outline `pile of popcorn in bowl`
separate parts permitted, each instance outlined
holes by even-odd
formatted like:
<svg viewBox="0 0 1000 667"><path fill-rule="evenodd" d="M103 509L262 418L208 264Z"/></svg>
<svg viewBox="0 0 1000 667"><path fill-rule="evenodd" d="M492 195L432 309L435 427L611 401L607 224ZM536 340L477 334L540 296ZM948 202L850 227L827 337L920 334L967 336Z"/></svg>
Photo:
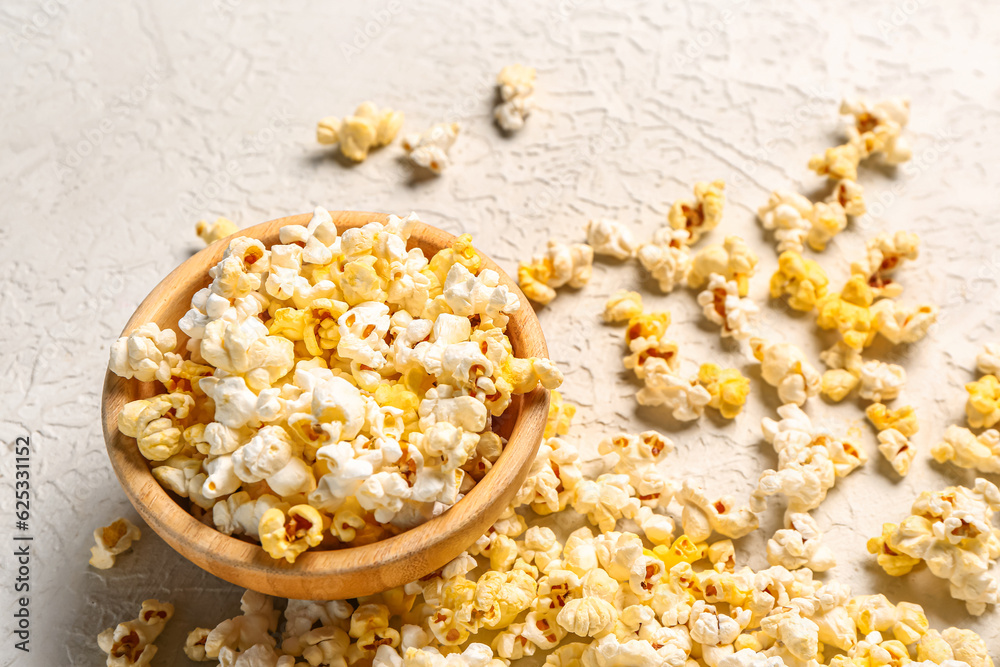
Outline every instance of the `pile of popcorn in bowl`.
<svg viewBox="0 0 1000 667"><path fill-rule="evenodd" d="M815 360L790 342L758 336L762 307L748 296L760 259L737 234L695 247L724 221L725 183L698 182L692 197L673 202L665 224L643 243L617 220L592 220L582 231L585 241L553 241L517 268L519 287L541 307L590 283L595 255L640 266L661 293L691 288L704 317L760 370L759 381L707 360L685 374L669 311L647 309L639 292L617 291L594 317L623 328L622 364L637 382L635 401L679 422L697 422L711 409L724 421L739 417L751 391L774 393L780 407L760 422L761 437L776 453L774 468L758 471L749 497L717 496L669 471L676 443L655 429L594 437L572 426L579 409L556 390L563 376L550 360L516 358L503 330L518 301L480 261L467 236L430 258L406 248L408 217L338 234L321 208L307 227L287 226L271 249L237 236L178 326L189 338L182 355L174 333L147 324L113 345L111 368L117 375L161 383L167 392L125 406L118 427L136 440L160 484L189 503L194 516L223 532L259 543L271 556L293 561L302 551L371 543L445 512L488 471L505 444L489 427L515 396L540 386L553 390L544 438L529 473L509 509L464 554L422 579L375 595L339 601L279 600L247 590L240 614L211 628L190 629L184 651L192 661L216 660L225 667L498 667L519 661L549 667L930 667L993 667L982 637L963 627L933 628L922 606L877 592L853 591L833 574L838 554L816 512L834 486L870 461L855 428L838 432L808 414L810 403L858 397L893 479L905 477L919 456L988 475L1000 473L1000 347L987 346L977 361L981 378L968 384L967 424L952 424L930 451L920 451L916 407L891 405L905 390L906 368L877 358L871 346L918 344L938 321L936 305L902 301L901 267L918 258L920 239L910 231L874 235L838 291L817 257L866 208L857 168L870 159L892 166L909 160L907 101L894 98L874 105L848 100L840 110L851 119L845 142L812 158L807 166L831 186L823 201L777 189L757 211L761 226L776 243L777 267L768 282L771 303L812 316L836 341ZM1000 555L1000 488L980 477L973 484L925 491L906 510L889 509L880 534L866 536L872 565L897 578L924 567L972 616L994 613L1000 598L994 566ZM147 599L136 618L103 632L99 641L111 665L147 665L173 606ZM534 71L518 67L504 71L498 121L507 132L522 131L534 90ZM325 135L354 146L358 132L377 148L380 128L396 117L373 106L343 121L325 119ZM96 532L94 566L107 567L139 537L138 527L119 522ZM766 541L766 567L750 568L740 539L762 529L764 512L780 500L782 526ZM600 458L581 461L579 442L591 438Z"/></svg>

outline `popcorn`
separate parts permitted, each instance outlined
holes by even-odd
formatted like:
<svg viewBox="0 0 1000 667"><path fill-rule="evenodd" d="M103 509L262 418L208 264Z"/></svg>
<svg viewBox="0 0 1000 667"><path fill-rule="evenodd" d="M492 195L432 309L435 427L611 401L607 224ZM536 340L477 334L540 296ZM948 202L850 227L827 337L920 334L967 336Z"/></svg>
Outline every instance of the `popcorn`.
<svg viewBox="0 0 1000 667"><path fill-rule="evenodd" d="M181 437L186 419L194 405L194 400L190 394L172 393L155 396L149 400L141 399L126 404L118 415L118 430L124 435L136 438L140 452L148 459L155 461L164 461L179 453L185 444Z"/></svg>
<svg viewBox="0 0 1000 667"><path fill-rule="evenodd" d="M865 260L851 263L851 274L862 276L866 282L874 291L877 296L896 298L902 291L902 286L892 280L890 275L907 261L916 259L919 253L919 237L913 232L899 231L894 234L882 233L867 241Z"/></svg>
<svg viewBox="0 0 1000 667"><path fill-rule="evenodd" d="M672 229L687 231L690 235L688 244L695 244L703 234L715 228L721 220L725 199L724 191L725 185L722 180L710 182L699 182L695 184L694 189L695 200L678 200L673 203L668 214L668 223Z"/></svg>
<svg viewBox="0 0 1000 667"><path fill-rule="evenodd" d="M707 319L721 326L721 334L723 338L732 337L738 340L749 338L751 334L751 327L760 310L749 298L740 298L737 283L732 280L726 280L723 276L713 273L710 277L707 288L698 295L698 303L702 308Z"/></svg>
<svg viewBox="0 0 1000 667"><path fill-rule="evenodd" d="M748 291L749 279L755 272L758 258L741 237L735 236L727 236L723 245L716 244L707 246L694 255L687 277L689 287L700 288L707 282L712 274L719 274L729 281L737 282L739 297L745 297Z"/></svg>
<svg viewBox="0 0 1000 667"><path fill-rule="evenodd" d="M518 269L518 284L528 298L542 305L550 303L555 297L557 288L567 285L579 289L588 283L592 274L593 250L588 244L573 244L569 245L550 240L544 254L534 256L530 263L520 262Z"/></svg>
<svg viewBox="0 0 1000 667"><path fill-rule="evenodd" d="M388 108L380 109L372 102L365 102L358 106L353 115L342 120L332 116L321 119L317 126L317 141L324 145L338 144L341 153L347 158L356 162L364 161L371 149L387 145L394 140L404 120L403 114Z"/></svg>
<svg viewBox="0 0 1000 667"><path fill-rule="evenodd" d="M879 402L896 399L906 380L906 371L900 366L875 360L868 360L861 364L859 375L859 396L865 399Z"/></svg>
<svg viewBox="0 0 1000 667"><path fill-rule="evenodd" d="M606 323L617 323L626 322L642 314L643 310L641 296L636 292L623 290L619 290L612 295L606 303L603 318Z"/></svg>
<svg viewBox="0 0 1000 667"><path fill-rule="evenodd" d="M825 250L827 243L847 227L847 214L837 201L831 202L818 202L813 205L812 225L806 238L809 245L812 249L818 252Z"/></svg>
<svg viewBox="0 0 1000 667"><path fill-rule="evenodd" d="M857 181L857 168L863 156L857 145L853 143L849 143L829 148L822 154L811 157L807 166L818 175L827 177L831 179Z"/></svg>
<svg viewBox="0 0 1000 667"><path fill-rule="evenodd" d="M937 320L938 308L932 305L910 306L901 305L890 299L882 299L874 304L871 308L871 312L875 314L876 327L881 335L895 345L913 343L924 338Z"/></svg>
<svg viewBox="0 0 1000 667"><path fill-rule="evenodd" d="M961 468L974 469L981 473L1000 474L1000 432L993 429L986 430L977 436L968 429L957 425L951 425L946 430L942 441L931 448L931 456L940 463L950 462Z"/></svg>
<svg viewBox="0 0 1000 667"><path fill-rule="evenodd" d="M778 268L770 279L770 294L773 299L787 296L788 305L793 309L806 312L812 311L827 292L828 278L820 265L815 261L802 257L801 253L785 250L779 257Z"/></svg>
<svg viewBox="0 0 1000 667"><path fill-rule="evenodd" d="M899 475L904 476L908 473L911 464L916 455L916 451L905 435L896 429L890 428L879 432L877 437L879 442L878 449Z"/></svg>
<svg viewBox="0 0 1000 667"><path fill-rule="evenodd" d="M323 538L324 521L318 511L309 505L296 505L287 510L287 520L284 512L278 508L267 509L261 517L258 529L262 546L273 559L285 558L289 563L293 563L299 555L310 547L318 546Z"/></svg>
<svg viewBox="0 0 1000 667"><path fill-rule="evenodd" d="M238 227L235 223L228 219L220 216L213 222L206 220L199 220L195 228L196 233L199 237L207 246L219 240L232 235L239 231Z"/></svg>
<svg viewBox="0 0 1000 667"><path fill-rule="evenodd" d="M203 662L208 660L205 649L207 638L210 633L210 629L204 628L195 628L187 636L183 650L188 659L194 662Z"/></svg>
<svg viewBox="0 0 1000 667"><path fill-rule="evenodd" d="M155 379L165 383L171 377L171 368L166 355L174 350L177 344L176 333L170 329L160 330L156 323L147 323L139 327L127 336L120 337L112 346L109 370L126 379L135 378L141 382L151 382Z"/></svg>
<svg viewBox="0 0 1000 667"><path fill-rule="evenodd" d="M877 331L875 315L870 308L874 300L874 293L861 275L855 274L848 281L841 293L829 293L817 301L818 312L817 321L818 326L823 329L837 329L846 345L852 349L860 351L871 343Z"/></svg>
<svg viewBox="0 0 1000 667"><path fill-rule="evenodd" d="M107 526L95 529L94 534L96 545L91 548L91 556L89 564L99 569L110 569L114 564L117 556L129 550L134 542L139 540L141 536L139 528L126 519L120 517Z"/></svg>
<svg viewBox="0 0 1000 667"><path fill-rule="evenodd" d="M976 358L977 369L984 375L992 375L997 376L1000 372L1000 346L988 343L984 345L983 350Z"/></svg>
<svg viewBox="0 0 1000 667"><path fill-rule="evenodd" d="M890 574L899 576L908 572L916 562L924 561L935 576L949 580L951 597L965 601L970 614L981 615L988 604L997 604L1000 598L997 579L990 576L989 569L1000 554L1000 531L992 526L992 518L1000 506L1000 490L986 479L977 479L973 489L956 486L937 492L926 491L919 496L911 508L912 515L899 524L884 524L882 537L869 540L868 551L878 555L879 564Z"/></svg>
<svg viewBox="0 0 1000 667"><path fill-rule="evenodd" d="M650 241L641 245L637 252L637 257L642 266L658 284L661 291L668 294L677 285L686 282L692 261L690 251L691 235L689 231L665 226L656 231Z"/></svg>
<svg viewBox="0 0 1000 667"><path fill-rule="evenodd" d="M995 375L984 375L978 381L967 383L965 387L969 395L966 405L966 415L970 428L992 428L1000 419L1000 382Z"/></svg>
<svg viewBox="0 0 1000 667"><path fill-rule="evenodd" d="M245 651L259 645L269 648L275 646L276 642L270 633L276 630L280 612L273 609L273 601L270 597L247 589L241 599L241 615L224 621L212 629L205 641L205 653L208 658L219 658L228 652Z"/></svg>
<svg viewBox="0 0 1000 667"><path fill-rule="evenodd" d="M630 231L622 224L612 220L603 219L589 221L586 228L587 242L593 249L594 254L612 257L621 260L629 259L635 255L637 249L637 245Z"/></svg>
<svg viewBox="0 0 1000 667"><path fill-rule="evenodd" d="M553 389L550 393L550 397L549 410L545 430L543 436L546 439L567 434L577 409L574 405L563 400L561 393Z"/></svg>
<svg viewBox="0 0 1000 667"><path fill-rule="evenodd" d="M435 174L439 174L450 165L449 151L457 138L461 127L456 121L451 123L441 123L434 125L422 133L413 133L405 136L402 141L402 146L413 163L430 171Z"/></svg>
<svg viewBox="0 0 1000 667"><path fill-rule="evenodd" d="M495 119L500 127L507 132L513 132L521 129L524 124L524 119L531 113L536 74L535 68L518 64L503 67L497 78L497 84L502 102L495 107L494 112Z"/></svg>
<svg viewBox="0 0 1000 667"><path fill-rule="evenodd" d="M713 501L709 499L703 490L692 484L689 480L685 480L677 496L683 506L682 523L685 535L696 542L702 542L708 539L713 531L730 538L741 538L758 528L758 517L747 508L734 509L734 499L730 496L725 496Z"/></svg>
<svg viewBox="0 0 1000 667"><path fill-rule="evenodd" d="M842 208L848 216L856 217L864 215L866 211L866 206L863 197L863 187L854 180L843 179L836 182L832 191L825 201L830 204L836 203Z"/></svg>
<svg viewBox="0 0 1000 667"><path fill-rule="evenodd" d="M711 400L711 394L694 379L687 379L674 374L666 361L657 357L652 357L642 365L644 373L644 387L637 392L636 398L640 405L651 406L665 406L678 421L690 421L699 418Z"/></svg>
<svg viewBox="0 0 1000 667"><path fill-rule="evenodd" d="M907 161L913 156L907 140L900 134L909 121L909 100L904 98L891 98L870 106L865 101L846 99L842 102L840 109L841 115L853 115L855 123L847 129L849 142L858 147L863 158L880 153L887 164L897 165Z"/></svg>
<svg viewBox="0 0 1000 667"><path fill-rule="evenodd" d="M698 380L710 394L711 399L708 405L718 410L725 419L733 419L740 413L749 393L750 387L750 381L740 373L738 369L732 368L723 369L714 364L705 363L700 366Z"/></svg>
<svg viewBox="0 0 1000 667"><path fill-rule="evenodd" d="M157 651L154 643L166 624L173 615L174 610L173 605L150 599L142 603L138 618L118 624L116 627L107 629L98 635L97 642L99 646L107 655L107 666L112 667L138 667L150 664Z"/></svg>
<svg viewBox="0 0 1000 667"><path fill-rule="evenodd" d="M777 388L780 400L784 403L792 403L799 406L803 405L809 397L819 393L821 380L818 371L808 362L800 349L790 343L771 343L759 338L753 338L750 342L754 357L761 362L761 377L769 384Z"/></svg>
<svg viewBox="0 0 1000 667"><path fill-rule="evenodd" d="M836 562L832 551L821 542L822 534L816 522L808 513L790 513L785 518L785 528L776 532L767 543L767 561L773 566L781 566L791 570L805 567L815 572L823 572L835 566Z"/></svg>
<svg viewBox="0 0 1000 667"><path fill-rule="evenodd" d="M770 194L767 204L758 209L758 217L764 229L774 231L774 237L778 241L777 248L779 253L791 252L800 255L804 249L804 244L811 228L814 211L813 204L802 195L788 191L778 190Z"/></svg>
<svg viewBox="0 0 1000 667"><path fill-rule="evenodd" d="M919 428L914 408L910 406L903 406L895 410L891 409L880 403L873 403L866 408L866 415L879 432L890 429L898 430L904 437L910 437L916 434Z"/></svg>

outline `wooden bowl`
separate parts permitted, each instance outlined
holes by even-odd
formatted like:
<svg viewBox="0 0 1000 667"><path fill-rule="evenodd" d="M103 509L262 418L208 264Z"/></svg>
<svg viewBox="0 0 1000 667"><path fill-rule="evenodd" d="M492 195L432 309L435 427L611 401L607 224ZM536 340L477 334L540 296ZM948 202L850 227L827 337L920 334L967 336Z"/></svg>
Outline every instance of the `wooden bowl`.
<svg viewBox="0 0 1000 667"><path fill-rule="evenodd" d="M548 391L540 388L516 399L492 428L509 440L497 462L473 490L443 514L405 532L373 544L328 551L306 551L292 564L269 557L259 545L230 537L198 521L155 480L134 439L118 432L117 416L126 402L160 393L160 386L122 378L110 372L106 373L102 403L102 418L107 448L114 470L130 501L147 524L182 556L209 572L236 585L279 597L321 600L346 599L372 594L419 579L437 570L464 551L494 523L510 503L528 473L544 431L549 401ZM220 260L229 242L224 238L196 254L170 273L143 301L123 329L122 336L149 321L178 331L178 349L183 349L186 338L177 328L178 319L188 310L193 293L209 284L208 269ZM512 279L484 254L484 266L499 272L502 282L521 299L521 306L511 318L507 330L514 352L520 357L547 356L547 349L537 317ZM453 242L454 236L425 224L417 224L410 238L409 247L420 247L428 257ZM237 234L259 238L267 248L278 242L279 227L291 224L307 225L312 214L286 217L245 229ZM387 214L345 211L330 213L340 232L374 221L386 222Z"/></svg>

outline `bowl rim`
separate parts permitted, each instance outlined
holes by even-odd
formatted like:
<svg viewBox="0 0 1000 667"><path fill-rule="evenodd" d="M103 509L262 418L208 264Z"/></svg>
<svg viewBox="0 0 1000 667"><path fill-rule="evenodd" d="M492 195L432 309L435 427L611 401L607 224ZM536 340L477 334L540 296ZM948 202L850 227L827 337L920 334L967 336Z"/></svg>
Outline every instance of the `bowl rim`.
<svg viewBox="0 0 1000 667"><path fill-rule="evenodd" d="M548 412L549 392L541 387L520 397L519 411L501 456L474 488L446 512L402 533L367 545L336 550L306 551L292 564L269 557L259 545L228 536L196 519L156 481L134 438L124 436L117 429L117 416L126 402L154 394L157 383L123 379L107 370L102 395L102 423L107 451L116 475L129 500L146 523L175 550L196 565L233 584L280 597L300 599L347 599L375 593L430 575L465 550L495 522L513 499L531 466L543 434ZM208 283L207 268L217 263L233 237L250 235L263 241L268 248L276 243L280 226L309 223L312 212L280 218L246 228L201 250L174 269L143 299L122 330L123 337L140 325L163 317L163 311L178 302L170 296L180 289L194 291ZM511 318L507 333L518 356L548 357L545 339L534 310L514 281L487 255L477 248L484 267L498 272L501 282L519 297L521 306ZM413 226L409 246L447 247L456 236L419 221ZM340 233L367 222L387 222L388 214L359 211L330 211ZM178 329L178 350L186 338ZM186 298L183 311L190 306Z"/></svg>

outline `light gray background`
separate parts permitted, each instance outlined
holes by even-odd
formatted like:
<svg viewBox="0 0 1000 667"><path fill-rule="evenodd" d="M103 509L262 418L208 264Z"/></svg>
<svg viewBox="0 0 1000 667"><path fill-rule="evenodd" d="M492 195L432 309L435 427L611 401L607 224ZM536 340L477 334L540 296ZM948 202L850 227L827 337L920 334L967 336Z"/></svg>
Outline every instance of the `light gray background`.
<svg viewBox="0 0 1000 667"><path fill-rule="evenodd" d="M873 459L835 488L817 515L841 563L832 574L856 589L926 604L936 624L966 624L986 634L993 655L1000 658L1000 612L993 610L973 623L926 571L898 581L875 569L863 546L884 520L900 520L918 491L974 478L930 461L927 450L948 424L960 421L977 350L998 323L998 206L996 192L1000 5L986 0L947 4L924 1L608 3L586 0L539 3L494 2L472 9L450 2L264 3L235 0L152 2L16 1L0 7L0 151L0 296L2 536L11 534L11 441L30 432L34 446L32 647L29 660L10 649L10 551L4 538L1 665L100 664L94 638L101 629L133 616L144 597L170 600L178 611L160 641L159 665L184 663L179 647L191 626L212 625L235 612L240 591L195 569L147 529L136 548L107 573L87 567L92 529L120 515L136 518L109 469L99 422L100 394L109 345L141 299L167 272L201 246L192 229L199 217L225 215L246 226L322 204L330 208L418 212L432 225L475 234L477 244L511 270L551 237L579 241L588 217L617 217L644 238L664 222L669 203L700 179L725 178L729 200L724 222L709 243L737 232L762 253L751 295L763 303L776 255L752 215L773 187L818 193L824 184L805 168L809 156L840 140L837 102L843 94L911 96L914 161L897 173L866 167L860 174L873 212L838 238L820 259L838 285L867 236L881 230L916 229L925 241L921 259L901 273L906 299L930 300L942 306L942 325L929 339L896 356L911 378L900 401L919 405L921 453L902 482L880 458L858 403L830 406L814 398L807 410L837 427L858 429ZM586 449L615 429L663 428L679 443L670 470L704 480L711 491L746 494L774 457L759 436L759 422L778 402L737 350L701 319L691 292L646 296L649 306L670 308L689 369L706 360L739 365L754 378L752 405L732 424L708 418L682 428L630 399L634 387L620 366L620 330L603 327L597 316L611 291L643 284L635 266L599 261L591 285L540 313L552 354L566 371L565 395L582 406L576 436ZM312 140L317 118L345 114L367 98L406 112L405 132L450 118L463 123L451 169L438 179L416 179L400 160L398 143L348 167ZM538 67L538 108L521 134L502 139L490 119L495 72L514 61ZM817 335L810 319L768 309L762 332L798 341L815 357L831 338ZM764 530L743 541L739 560L761 567L763 539L778 525L780 510L773 508Z"/></svg>

